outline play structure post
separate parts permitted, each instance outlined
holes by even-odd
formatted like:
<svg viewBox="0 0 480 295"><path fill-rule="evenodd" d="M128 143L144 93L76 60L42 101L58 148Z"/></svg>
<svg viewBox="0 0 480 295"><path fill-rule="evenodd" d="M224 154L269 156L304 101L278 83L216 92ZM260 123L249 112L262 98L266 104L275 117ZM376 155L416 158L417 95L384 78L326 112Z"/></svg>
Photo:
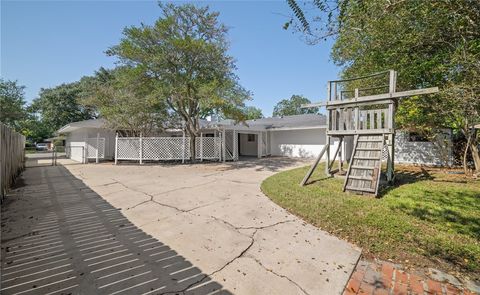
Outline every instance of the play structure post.
<svg viewBox="0 0 480 295"><path fill-rule="evenodd" d="M327 110L327 115L326 113L327 119L326 117L328 127L326 131L326 147L325 154L326 152L326 156L325 175L326 173L329 177L330 175L329 162L330 164L330 136L328 135L328 131L332 129L331 122L331 117L330 119L331 110ZM331 100L331 82L329 81L327 85L328 101L329 103Z"/></svg>
<svg viewBox="0 0 480 295"><path fill-rule="evenodd" d="M387 145L388 151L387 168L387 172L386 174L388 183L392 183L394 179L395 144L395 120L394 122L395 106L393 102L389 104L389 114L393 115L389 118L388 125L389 130L392 132L388 134L388 141ZM393 70L390 70L389 75L389 93L392 94L396 92L396 86L397 72Z"/></svg>

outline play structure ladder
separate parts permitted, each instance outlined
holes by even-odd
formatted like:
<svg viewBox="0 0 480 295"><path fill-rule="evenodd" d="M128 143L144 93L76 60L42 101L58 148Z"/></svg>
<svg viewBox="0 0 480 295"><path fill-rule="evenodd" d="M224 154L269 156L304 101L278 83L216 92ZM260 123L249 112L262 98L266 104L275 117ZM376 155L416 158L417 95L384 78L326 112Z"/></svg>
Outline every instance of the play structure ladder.
<svg viewBox="0 0 480 295"><path fill-rule="evenodd" d="M377 195L380 179L383 149L385 142L385 135L381 134L377 134L375 135L356 135L354 147L347 172L343 189L349 191L370 193Z"/></svg>

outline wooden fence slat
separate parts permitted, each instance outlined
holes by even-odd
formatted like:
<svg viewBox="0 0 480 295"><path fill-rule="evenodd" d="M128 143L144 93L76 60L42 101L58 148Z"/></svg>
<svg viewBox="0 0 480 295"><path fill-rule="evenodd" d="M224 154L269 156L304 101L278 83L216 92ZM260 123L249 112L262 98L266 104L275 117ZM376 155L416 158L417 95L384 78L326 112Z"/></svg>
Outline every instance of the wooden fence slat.
<svg viewBox="0 0 480 295"><path fill-rule="evenodd" d="M0 200L2 202L7 191L13 183L20 172L24 169L25 159L24 149L25 147L25 136L18 133L1 123L0 124Z"/></svg>

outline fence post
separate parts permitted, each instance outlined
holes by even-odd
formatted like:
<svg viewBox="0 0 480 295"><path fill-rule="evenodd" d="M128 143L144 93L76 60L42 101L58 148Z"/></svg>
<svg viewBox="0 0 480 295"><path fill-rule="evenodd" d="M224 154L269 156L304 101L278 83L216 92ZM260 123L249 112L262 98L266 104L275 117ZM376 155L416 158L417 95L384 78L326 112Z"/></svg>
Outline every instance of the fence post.
<svg viewBox="0 0 480 295"><path fill-rule="evenodd" d="M96 162L98 165L99 161L99 141L100 135L97 131L96 146Z"/></svg>
<svg viewBox="0 0 480 295"><path fill-rule="evenodd" d="M200 159L203 163L203 132L201 132L200 135Z"/></svg>
<svg viewBox="0 0 480 295"><path fill-rule="evenodd" d="M117 131L115 138L115 165L117 165L118 147L118 133Z"/></svg>
<svg viewBox="0 0 480 295"><path fill-rule="evenodd" d="M182 163L185 163L185 131L186 130L182 129Z"/></svg>
<svg viewBox="0 0 480 295"><path fill-rule="evenodd" d="M140 147L139 147L140 149L139 154L140 158L139 160L140 164L143 164L143 136L141 132L140 134L139 143Z"/></svg>

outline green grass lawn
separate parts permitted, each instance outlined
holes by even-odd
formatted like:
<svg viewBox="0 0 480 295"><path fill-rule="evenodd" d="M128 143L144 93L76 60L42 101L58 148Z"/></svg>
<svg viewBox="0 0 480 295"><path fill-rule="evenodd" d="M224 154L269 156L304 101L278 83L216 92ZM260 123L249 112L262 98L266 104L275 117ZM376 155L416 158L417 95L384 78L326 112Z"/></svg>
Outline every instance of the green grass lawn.
<svg viewBox="0 0 480 295"><path fill-rule="evenodd" d="M455 271L476 278L480 278L480 183L458 175L447 174L439 170L404 166L396 166L396 186L384 189L378 199L372 196L341 192L344 179L326 178L323 172L325 166L319 166L312 178L311 184L304 187L298 186L309 167L305 167L279 173L268 178L262 184L262 191L278 204L307 221L339 237L347 240L363 248L364 255L392 261L406 265L438 268L448 271Z"/></svg>

